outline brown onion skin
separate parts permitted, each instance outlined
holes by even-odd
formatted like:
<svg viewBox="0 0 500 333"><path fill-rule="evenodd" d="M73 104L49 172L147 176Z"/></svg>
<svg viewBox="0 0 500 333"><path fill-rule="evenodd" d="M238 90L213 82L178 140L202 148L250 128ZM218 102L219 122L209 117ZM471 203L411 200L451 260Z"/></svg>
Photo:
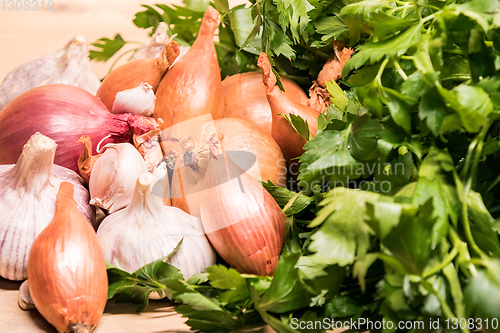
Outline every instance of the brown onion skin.
<svg viewBox="0 0 500 333"><path fill-rule="evenodd" d="M35 240L30 251L28 270L29 290L36 307L42 316L60 332L72 332L79 328L87 328L81 332L91 332L97 325L106 305L108 285L106 268L101 249L95 232L76 208L76 203L73 199L73 185L62 182L59 191L55 214L52 221L40 234Z"/></svg>
<svg viewBox="0 0 500 333"><path fill-rule="evenodd" d="M161 55L157 58L150 58L135 60L122 65L110 72L103 81L96 93L96 96L101 99L104 105L111 111L117 93L124 90L136 88L142 83L147 83L151 85L154 92L156 92L161 80L168 69L180 53L180 48L178 42L171 41L164 49Z"/></svg>
<svg viewBox="0 0 500 333"><path fill-rule="evenodd" d="M201 220L208 238L218 254L230 265L241 273L269 276L273 274L277 266L284 241L286 216L271 195L264 189L262 185L238 167L230 160L219 155L211 158L207 169L206 180L207 195L202 197L200 205ZM258 210L250 211L248 202L257 202ZM234 179L230 183L226 181L228 172L232 177L239 176L239 180ZM254 200L258 196L261 200Z"/></svg>
<svg viewBox="0 0 500 333"><path fill-rule="evenodd" d="M87 135L92 139L93 154L97 154L96 147L105 136L112 135L100 144L127 142L132 138L131 128L146 132L152 129L151 125L140 122L147 117L129 114L111 114L97 97L80 88L68 85L56 84L37 87L19 96L9 103L0 113L0 164L14 164L21 153L23 146L34 133L39 132L56 141L58 145L54 163L68 168L79 173L77 162L82 151L82 146L78 141L82 135Z"/></svg>
<svg viewBox="0 0 500 333"><path fill-rule="evenodd" d="M224 97L225 109L225 117L245 119L256 124L270 135L272 134L272 117L271 110L266 95L265 88L262 82L262 72L246 72L248 73L237 74L227 77L222 81L222 88ZM296 83L285 77L281 78L285 91L286 96L295 102L306 105L309 99L306 94Z"/></svg>
<svg viewBox="0 0 500 333"><path fill-rule="evenodd" d="M162 129L164 129L181 122L199 116L210 113L214 119L222 118L224 114L224 104L222 92L220 69L214 43L214 34L218 27L219 13L214 8L209 7L204 16L198 36L189 51L170 68L161 81L156 95L157 99L153 117L160 118L164 121Z"/></svg>
<svg viewBox="0 0 500 333"><path fill-rule="evenodd" d="M256 125L248 121L242 119L228 118L223 118L213 121L216 130L213 129L212 123L208 123L199 130L201 138L197 138L197 143L202 144L209 141L211 135L216 132L219 136L223 147L225 151L238 152L247 152L251 153L250 158L256 157L257 162L250 170L243 170L255 179L265 182L271 181L274 185L286 187L287 175L286 162L280 148L271 136ZM180 193L181 198L171 197L171 205L179 208L192 215L199 217L199 207L191 201L189 207L184 194L185 190L184 186L193 186L191 178L184 181L182 175L172 178L172 187L176 186L180 189L174 189L174 193ZM239 160L233 162L242 167L254 161L245 161L246 154ZM176 169L175 171L189 177L188 173L189 169L185 170ZM179 164L184 165L185 161L180 159ZM195 191L194 195L201 193ZM192 172L193 177L197 176Z"/></svg>
<svg viewBox="0 0 500 333"><path fill-rule="evenodd" d="M263 71L263 81L266 87L267 98L272 111L272 136L280 147L289 165L292 163L292 159L299 157L304 153L303 147L306 142L306 140L300 136L283 116L284 115L288 116L292 114L299 116L307 122L311 136L315 135L318 125L318 119L320 112L308 106L300 104L289 99L286 94L282 92L276 84L276 78L271 69L271 66L265 53L261 53L259 58L258 65Z"/></svg>

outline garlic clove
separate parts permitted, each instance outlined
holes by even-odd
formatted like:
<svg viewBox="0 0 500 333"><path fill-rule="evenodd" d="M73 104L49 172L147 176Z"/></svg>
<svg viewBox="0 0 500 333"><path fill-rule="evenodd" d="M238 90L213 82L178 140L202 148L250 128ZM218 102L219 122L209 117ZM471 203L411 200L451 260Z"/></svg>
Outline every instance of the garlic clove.
<svg viewBox="0 0 500 333"><path fill-rule="evenodd" d="M151 85L147 83L141 83L138 87L131 89L125 90L117 93L115 99L112 109L112 113L130 113L147 116L151 116L153 113L156 101L156 97Z"/></svg>
<svg viewBox="0 0 500 333"><path fill-rule="evenodd" d="M23 310L27 310L34 309L36 308L34 304L33 300L29 291L28 280L25 280L21 285L19 289L18 298L18 303L19 307Z"/></svg>
<svg viewBox="0 0 500 333"><path fill-rule="evenodd" d="M103 147L101 151L104 151L93 167L89 182L90 195L91 197L90 204L100 207L112 213L127 206L131 202L133 195L136 181L140 174L147 172L146 164L143 158L134 146L128 143L122 143L118 144L108 144Z"/></svg>
<svg viewBox="0 0 500 333"><path fill-rule="evenodd" d="M23 93L39 86L50 84L66 84L79 87L93 94L96 93L100 85L100 81L93 73L90 68L90 64L88 56L89 52L87 42L84 37L77 35L64 46L63 48L52 54L47 55L41 58L30 61L15 68L8 74L0 86L0 110L12 100Z"/></svg>
<svg viewBox="0 0 500 333"><path fill-rule="evenodd" d="M148 82L152 87L152 89L155 93L160 83L160 82L179 54L179 44L174 41L170 41L166 46L158 58L148 58L131 61L122 65L111 71L103 81L96 94L96 95L109 110L112 110L113 104L118 92L138 87L143 82Z"/></svg>

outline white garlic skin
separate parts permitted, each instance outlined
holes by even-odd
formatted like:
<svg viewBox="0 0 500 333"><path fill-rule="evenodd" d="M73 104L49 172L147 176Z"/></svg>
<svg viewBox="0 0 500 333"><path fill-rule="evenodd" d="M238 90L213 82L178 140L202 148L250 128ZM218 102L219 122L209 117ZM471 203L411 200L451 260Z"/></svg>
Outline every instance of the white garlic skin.
<svg viewBox="0 0 500 333"><path fill-rule="evenodd" d="M106 217L96 232L106 261L123 270L133 272L145 265L166 256L172 252L182 238L183 242L178 250L167 262L179 269L186 280L198 273L205 272L206 268L214 264L216 259L215 252L204 234L200 220L175 207L164 206L161 199L153 194L152 189L157 179L151 174L145 174L140 176L134 195L133 202L126 208Z"/></svg>
<svg viewBox="0 0 500 333"><path fill-rule="evenodd" d="M132 199L136 182L138 178L142 173L147 172L146 164L143 158L134 146L128 143L120 143L118 144L108 144L103 147L104 152L94 165L89 180L89 187L91 199L90 204L100 207L106 210L111 214L129 205Z"/></svg>
<svg viewBox="0 0 500 333"><path fill-rule="evenodd" d="M130 61L141 59L150 58L158 58L161 54L168 43L175 38L175 35L169 37L167 33L168 28L167 23L161 22L158 27L156 31L151 38L150 42L141 45L134 54ZM185 46L180 46L180 54L174 62L174 64L183 56L184 56L191 47Z"/></svg>
<svg viewBox="0 0 500 333"><path fill-rule="evenodd" d="M33 300L29 291L28 280L25 280L21 285L19 288L18 297L18 304L21 309L24 310L36 309L36 307L34 304Z"/></svg>
<svg viewBox="0 0 500 333"><path fill-rule="evenodd" d="M117 93L112 108L112 113L116 114L123 113L131 113L146 116L152 116L155 107L156 97L151 85L147 83L141 83L138 87L122 91Z"/></svg>
<svg viewBox="0 0 500 333"><path fill-rule="evenodd" d="M12 100L23 93L39 86L50 84L66 84L79 87L95 95L100 85L100 81L91 70L88 56L89 52L87 42L84 37L77 35L71 40L61 49L56 52L20 65L9 72L0 86L0 110Z"/></svg>
<svg viewBox="0 0 500 333"><path fill-rule="evenodd" d="M168 27L165 22L161 22L158 26L156 31L151 38L150 42L144 44L140 46L131 59L131 61L147 58L158 58L161 54L163 50L166 45L170 40L167 33Z"/></svg>
<svg viewBox="0 0 500 333"><path fill-rule="evenodd" d="M53 219L56 205L57 193L61 182L69 182L75 185L74 199L77 203L77 208L90 223L95 227L95 209L88 204L90 197L81 177L72 170L53 164L56 146L54 141L36 132L23 148L23 152L15 165L0 165L0 240L0 268L0 276L10 280L23 280L27 278L27 261L31 247L36 237ZM34 141L39 139L42 144L37 146Z"/></svg>

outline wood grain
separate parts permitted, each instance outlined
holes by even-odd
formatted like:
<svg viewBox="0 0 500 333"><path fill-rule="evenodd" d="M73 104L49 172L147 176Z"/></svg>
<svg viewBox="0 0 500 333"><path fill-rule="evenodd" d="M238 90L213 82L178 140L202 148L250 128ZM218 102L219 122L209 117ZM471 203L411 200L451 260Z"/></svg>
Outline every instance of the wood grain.
<svg viewBox="0 0 500 333"><path fill-rule="evenodd" d="M146 0L54 0L54 10L50 11L38 9L38 11L7 11L0 2L0 83L13 68L26 62L54 52L65 45L71 38L78 34L82 35L90 42L95 42L98 38L112 37L118 32L126 41L148 42L148 31L137 28L132 22L136 13L144 9L141 4L151 5L158 3L181 4L182 0L168 0L164 1ZM96 75L101 78L107 73L112 61L105 63L92 62L91 67ZM246 2L243 0L228 0L231 6ZM42 0L38 0L39 6Z"/></svg>

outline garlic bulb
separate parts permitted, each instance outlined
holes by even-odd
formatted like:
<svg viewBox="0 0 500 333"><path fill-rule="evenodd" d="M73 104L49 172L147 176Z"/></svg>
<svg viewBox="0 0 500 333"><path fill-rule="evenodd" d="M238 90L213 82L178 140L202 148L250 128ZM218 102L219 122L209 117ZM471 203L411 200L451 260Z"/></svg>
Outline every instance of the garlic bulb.
<svg viewBox="0 0 500 333"><path fill-rule="evenodd" d="M182 238L183 242L178 250L167 262L180 269L186 280L195 274L204 272L208 266L213 265L216 259L214 250L205 236L199 219L191 216L179 209L174 207L164 206L161 199L153 194L152 189L157 180L152 174L146 173L141 175L137 181L133 201L128 207L105 218L97 231L97 235L103 251L104 260L122 269L132 273L144 265L170 254Z"/></svg>
<svg viewBox="0 0 500 333"><path fill-rule="evenodd" d="M78 209L90 223L95 223L95 209L89 205L89 193L83 185L83 180L72 170L53 164L57 144L51 139L36 132L25 145L16 165L0 165L0 239L4 239L0 244L0 276L10 280L26 280L28 255L36 236L47 226L54 216L57 192L61 182L70 182L75 185L74 197L78 205Z"/></svg>
<svg viewBox="0 0 500 333"><path fill-rule="evenodd" d="M71 40L61 49L56 52L23 64L13 69L6 77L0 87L0 110L12 100L23 93L36 87L49 84L66 84L79 87L95 95L96 92L100 85L100 81L93 73L90 68L90 64L88 56L89 52L87 42L84 37L77 35Z"/></svg>
<svg viewBox="0 0 500 333"><path fill-rule="evenodd" d="M136 181L140 174L147 172L146 163L140 154L134 146L128 143L121 143L119 144L107 144L101 149L104 151L93 167L89 181L90 196L91 196L90 204L100 207L112 213L127 206L131 202L133 195Z"/></svg>
<svg viewBox="0 0 500 333"><path fill-rule="evenodd" d="M130 113L147 116L151 116L153 113L156 101L156 97L151 85L147 83L141 83L138 87L131 89L125 90L117 93L114 101L112 109L112 113Z"/></svg>
<svg viewBox="0 0 500 333"><path fill-rule="evenodd" d="M163 50L166 45L170 40L167 33L168 27L165 22L161 22L158 26L156 32L153 34L149 43L145 43L140 46L134 54L130 61L147 58L158 58L161 54Z"/></svg>
<svg viewBox="0 0 500 333"><path fill-rule="evenodd" d="M97 325L106 305L108 289L106 266L94 229L88 225L81 213L77 210L75 201L73 197L74 187L72 183L62 182L57 195L57 203L54 217L50 223L35 240L29 254L28 278L29 284L29 292L37 309L44 318L60 332L90 333Z"/></svg>
<svg viewBox="0 0 500 333"><path fill-rule="evenodd" d="M158 26L156 31L151 38L150 42L144 44L139 47L130 60L131 61L148 58L158 58L161 54L166 45L172 40L176 35L169 37L167 33L168 27L165 22L161 22ZM184 55L186 54L190 47L186 46L180 46L180 53L178 57L174 62L174 64Z"/></svg>

